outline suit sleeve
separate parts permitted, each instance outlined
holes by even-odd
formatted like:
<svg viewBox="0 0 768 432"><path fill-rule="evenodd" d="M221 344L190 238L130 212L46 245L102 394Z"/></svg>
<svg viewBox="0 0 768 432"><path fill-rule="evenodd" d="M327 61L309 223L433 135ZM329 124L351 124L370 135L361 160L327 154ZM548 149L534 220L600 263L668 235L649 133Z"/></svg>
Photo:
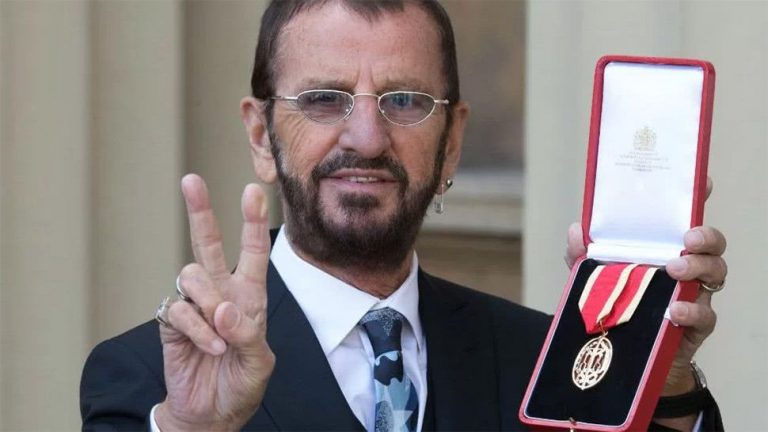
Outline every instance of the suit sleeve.
<svg viewBox="0 0 768 432"><path fill-rule="evenodd" d="M719 432L724 431L724 426L720 411L718 406L714 399L710 394L711 402L704 410L701 425L698 431L714 431Z"/></svg>
<svg viewBox="0 0 768 432"><path fill-rule="evenodd" d="M166 392L161 369L154 368L137 352L113 339L96 346L85 363L80 386L80 406L83 431L149 431L148 416L153 406L165 399Z"/></svg>

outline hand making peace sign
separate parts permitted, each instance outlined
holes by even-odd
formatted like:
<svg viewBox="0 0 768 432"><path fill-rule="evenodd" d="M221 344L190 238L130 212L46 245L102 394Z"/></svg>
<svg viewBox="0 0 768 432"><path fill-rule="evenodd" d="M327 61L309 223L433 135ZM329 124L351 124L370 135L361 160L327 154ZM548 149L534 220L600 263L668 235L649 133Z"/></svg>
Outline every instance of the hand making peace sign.
<svg viewBox="0 0 768 432"><path fill-rule="evenodd" d="M189 219L192 246L196 262L184 267L178 278L179 287L189 301L177 300L168 306L167 316L168 326L160 326L167 397L157 408L155 418L161 430L237 430L245 424L260 404L275 363L275 358L266 341L267 302L266 289L266 276L269 260L270 245L265 194L259 186L251 183L245 187L242 197L243 226L239 261L235 272L231 273L225 261L220 234L203 179L191 173L183 178L181 184Z"/></svg>

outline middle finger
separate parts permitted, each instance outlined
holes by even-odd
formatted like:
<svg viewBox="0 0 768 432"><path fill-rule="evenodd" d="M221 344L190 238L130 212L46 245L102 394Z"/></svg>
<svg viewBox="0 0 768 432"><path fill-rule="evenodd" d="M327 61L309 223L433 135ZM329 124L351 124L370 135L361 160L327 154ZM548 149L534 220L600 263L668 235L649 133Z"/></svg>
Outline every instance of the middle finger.
<svg viewBox="0 0 768 432"><path fill-rule="evenodd" d="M727 272L727 265L721 257L708 255L687 255L682 257L676 258L667 263L666 269L668 273L673 279L686 281L697 279L706 283L717 284L724 282Z"/></svg>

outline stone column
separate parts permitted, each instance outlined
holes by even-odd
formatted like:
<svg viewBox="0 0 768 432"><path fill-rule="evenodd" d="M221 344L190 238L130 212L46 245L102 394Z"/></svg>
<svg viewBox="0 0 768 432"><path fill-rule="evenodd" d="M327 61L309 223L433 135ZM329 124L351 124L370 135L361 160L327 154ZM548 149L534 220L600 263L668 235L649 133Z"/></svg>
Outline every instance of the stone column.
<svg viewBox="0 0 768 432"><path fill-rule="evenodd" d="M0 370L2 418L0 424L1 430L32 430L73 429L79 426L77 391L82 364L88 347L91 270L91 225L94 221L91 211L91 187L89 80L89 4L83 1L61 2L32 2L10 1L0 3L2 54L0 65L0 128L2 213L0 217L0 259L2 266L0 277L0 360L3 366Z"/></svg>

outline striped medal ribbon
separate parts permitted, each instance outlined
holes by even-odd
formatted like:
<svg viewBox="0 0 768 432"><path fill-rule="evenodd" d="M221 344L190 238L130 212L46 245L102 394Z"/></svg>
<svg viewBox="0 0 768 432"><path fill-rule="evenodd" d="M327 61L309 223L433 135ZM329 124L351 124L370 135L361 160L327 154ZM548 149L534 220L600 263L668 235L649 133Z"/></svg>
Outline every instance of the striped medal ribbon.
<svg viewBox="0 0 768 432"><path fill-rule="evenodd" d="M590 276L580 297L578 304L587 334L600 334L589 340L580 350L573 364L572 373L573 383L582 390L592 388L604 378L610 366L613 354L613 347L608 337L608 330L630 320L658 268L632 264L610 264L597 266Z"/></svg>

